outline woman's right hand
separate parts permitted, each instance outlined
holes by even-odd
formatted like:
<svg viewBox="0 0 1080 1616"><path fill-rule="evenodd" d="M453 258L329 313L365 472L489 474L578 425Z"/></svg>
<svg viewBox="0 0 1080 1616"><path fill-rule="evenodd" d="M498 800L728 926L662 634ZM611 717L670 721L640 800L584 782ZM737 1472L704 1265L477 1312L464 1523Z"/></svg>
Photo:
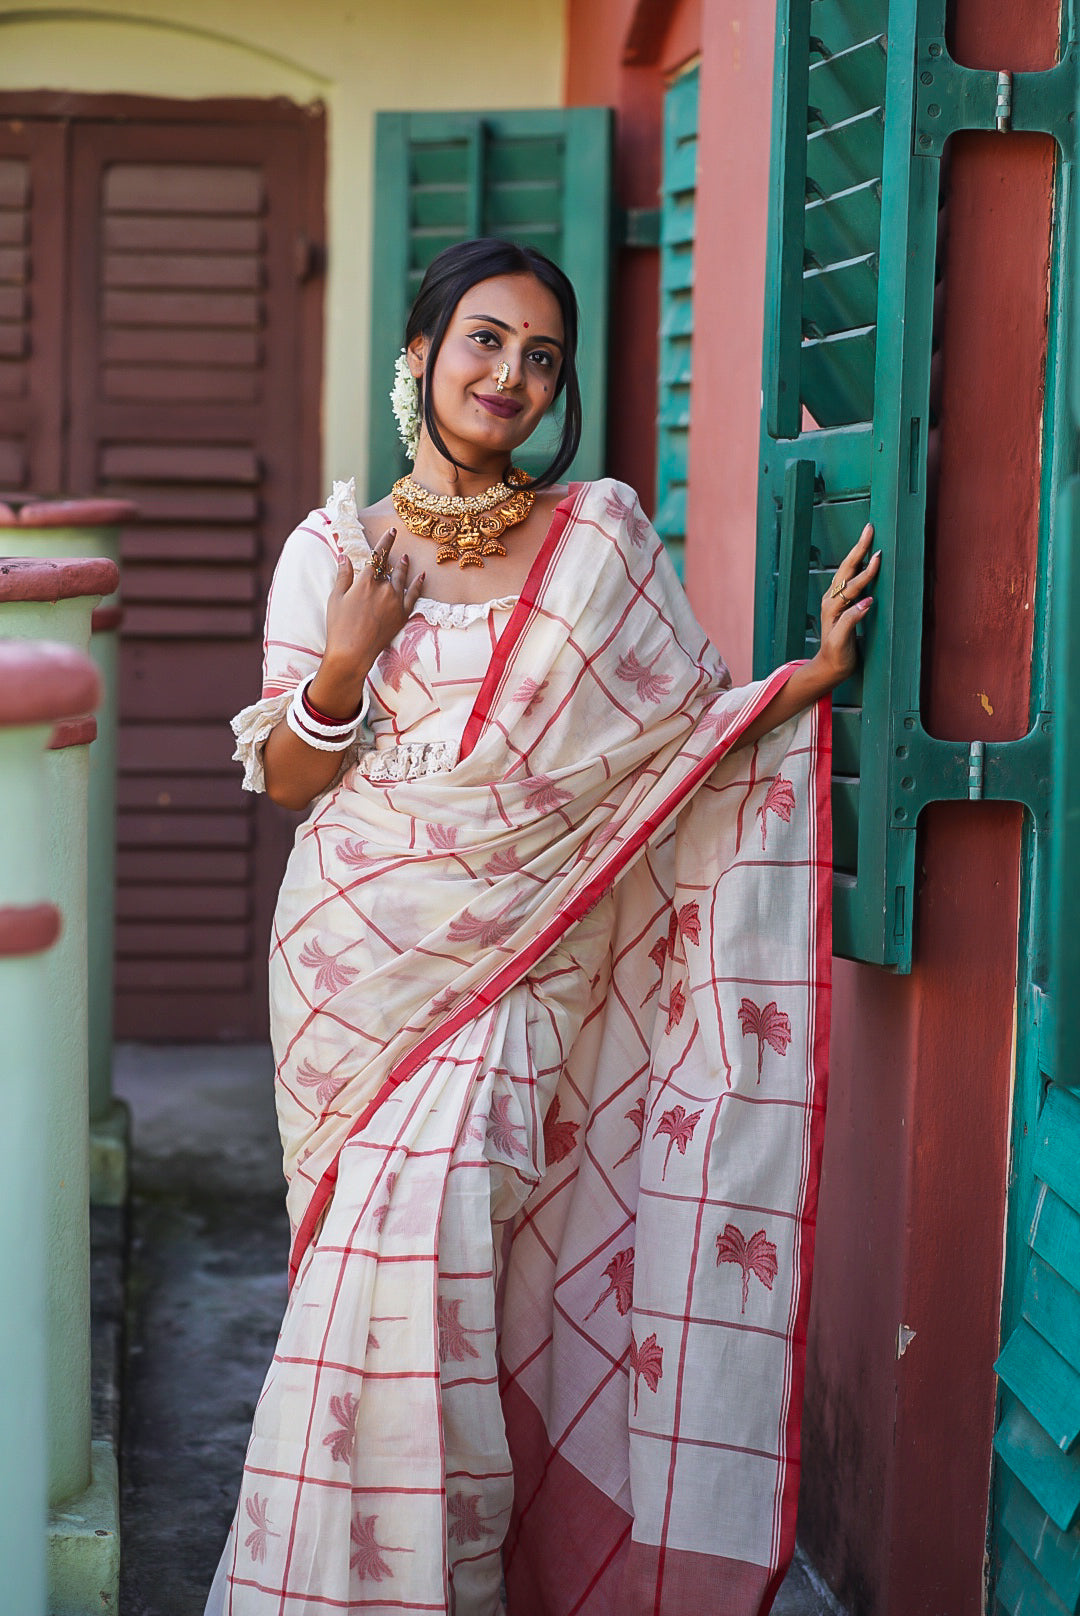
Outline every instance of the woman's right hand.
<svg viewBox="0 0 1080 1616"><path fill-rule="evenodd" d="M412 614L426 575L422 571L410 581L409 556L404 554L390 564L397 529L391 527L371 552L375 565L363 564L355 567L345 554L339 558L337 575L326 605L326 645L320 667L309 689L311 704L330 718L348 719L360 708L364 682L376 660L396 636Z"/></svg>

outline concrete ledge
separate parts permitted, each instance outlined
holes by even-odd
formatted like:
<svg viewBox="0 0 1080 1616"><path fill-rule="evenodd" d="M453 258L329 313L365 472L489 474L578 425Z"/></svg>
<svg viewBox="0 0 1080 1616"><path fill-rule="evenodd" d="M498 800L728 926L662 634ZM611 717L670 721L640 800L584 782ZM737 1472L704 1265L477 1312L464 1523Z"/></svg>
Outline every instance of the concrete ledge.
<svg viewBox="0 0 1080 1616"><path fill-rule="evenodd" d="M90 1149L90 1201L95 1206L119 1207L124 1205L128 1197L129 1174L130 1111L125 1102L114 1099L106 1116L91 1123L89 1139Z"/></svg>
<svg viewBox="0 0 1080 1616"><path fill-rule="evenodd" d="M95 1441L92 1445L92 1478L88 1489L49 1512L47 1539L49 1616L89 1616L105 1612L118 1613L120 1556L118 1468L111 1443Z"/></svg>

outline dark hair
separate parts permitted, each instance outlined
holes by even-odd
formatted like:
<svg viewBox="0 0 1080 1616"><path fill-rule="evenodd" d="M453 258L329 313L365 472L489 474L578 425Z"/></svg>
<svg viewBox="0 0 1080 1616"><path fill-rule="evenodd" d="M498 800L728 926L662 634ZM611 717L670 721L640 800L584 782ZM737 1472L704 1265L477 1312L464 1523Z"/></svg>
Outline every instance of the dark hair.
<svg viewBox="0 0 1080 1616"><path fill-rule="evenodd" d="M491 236L457 243L443 250L430 262L408 317L404 339L407 347L420 335L429 339L425 377L431 375L452 314L465 293L477 283L497 276L528 274L540 281L555 297L562 313L565 347L553 397L565 394L562 433L555 456L539 475L531 480L532 487L545 487L557 481L576 455L581 433L581 397L576 365L578 318L577 300L570 280L556 264L534 248ZM431 399L431 390L421 383L421 410L425 426L436 449L454 465L463 466L450 453L439 432Z"/></svg>

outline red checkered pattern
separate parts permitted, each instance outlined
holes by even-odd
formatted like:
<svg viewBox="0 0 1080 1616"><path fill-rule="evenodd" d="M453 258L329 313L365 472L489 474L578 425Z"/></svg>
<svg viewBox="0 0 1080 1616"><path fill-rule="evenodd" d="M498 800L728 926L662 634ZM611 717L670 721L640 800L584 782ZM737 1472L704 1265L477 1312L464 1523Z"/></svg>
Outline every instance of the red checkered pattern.
<svg viewBox="0 0 1080 1616"><path fill-rule="evenodd" d="M208 1611L248 1616L421 1611L496 1616L504 1572L511 1616L682 1616L699 1611L741 1616L767 1611L792 1553L799 1464L798 1432L828 1036L828 704L734 754L729 748L787 676L733 692L631 490L608 481L578 488L560 510L482 680L453 768L391 784L350 769L299 830L276 914L271 961L272 1022L294 1241L291 1301L254 1423L236 1519ZM266 702L281 701L322 652L319 618L339 548L355 545L339 502L289 538L268 619ZM392 659L373 674L375 700L398 715L411 682L419 705L439 700L421 636L405 680Z"/></svg>

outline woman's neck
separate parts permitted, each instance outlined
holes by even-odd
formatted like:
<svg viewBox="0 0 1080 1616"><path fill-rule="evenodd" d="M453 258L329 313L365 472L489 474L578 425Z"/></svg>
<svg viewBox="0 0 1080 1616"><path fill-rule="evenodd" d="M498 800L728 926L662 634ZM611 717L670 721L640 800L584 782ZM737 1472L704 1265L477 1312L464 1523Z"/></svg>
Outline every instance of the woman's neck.
<svg viewBox="0 0 1080 1616"><path fill-rule="evenodd" d="M412 473L413 478L422 486L435 494L467 497L480 494L502 480L510 466L505 456L483 458L478 456L479 464L472 468L456 467L436 450L425 438L420 444Z"/></svg>

